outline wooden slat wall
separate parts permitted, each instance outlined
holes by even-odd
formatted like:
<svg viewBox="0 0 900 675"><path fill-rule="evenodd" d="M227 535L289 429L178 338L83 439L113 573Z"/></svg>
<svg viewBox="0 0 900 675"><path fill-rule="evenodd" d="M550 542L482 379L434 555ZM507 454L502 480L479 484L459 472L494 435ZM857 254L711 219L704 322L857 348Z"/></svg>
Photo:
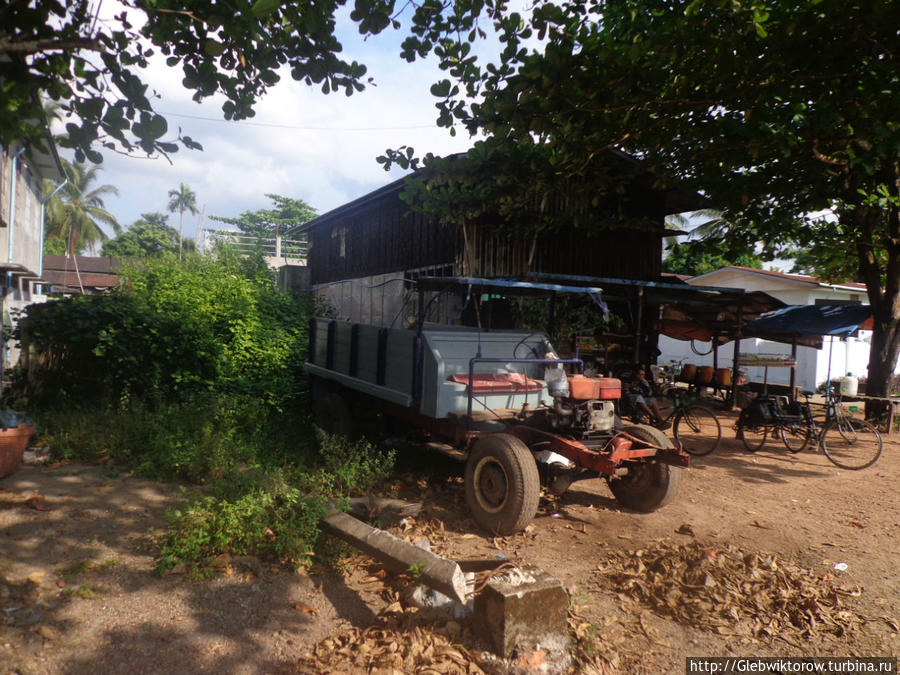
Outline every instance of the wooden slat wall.
<svg viewBox="0 0 900 675"><path fill-rule="evenodd" d="M468 225L466 232L475 259L470 261L469 273L475 276L493 277L500 276L522 276L535 271L550 273L642 279L652 279L658 277L661 267L661 238L652 232L622 230L601 232L589 237L582 232L572 230L540 235L536 244L534 258L529 268L528 261L532 246L532 237L515 238L493 232L491 227ZM460 228L458 244L458 267L463 270L464 238Z"/></svg>
<svg viewBox="0 0 900 675"><path fill-rule="evenodd" d="M340 214L314 228L310 234L311 250L309 260L311 283L316 284L450 264L455 265L455 274L479 276L525 275L530 271L578 275L649 279L657 277L661 268L661 239L658 233L640 229L601 231L590 236L582 230L573 229L543 234L539 237L533 262L529 269L528 260L532 245L531 236L515 237L500 232L488 223L468 224L464 235L462 227L439 223L411 210L395 193L390 193L349 214ZM465 236L475 257L471 260L465 249Z"/></svg>
<svg viewBox="0 0 900 675"><path fill-rule="evenodd" d="M339 216L314 228L310 233L311 250L309 258L311 282L315 284L453 263L455 255L456 229L453 225L443 225L427 220L423 215L412 212L396 195L390 194L354 213ZM344 255L340 254L343 239Z"/></svg>

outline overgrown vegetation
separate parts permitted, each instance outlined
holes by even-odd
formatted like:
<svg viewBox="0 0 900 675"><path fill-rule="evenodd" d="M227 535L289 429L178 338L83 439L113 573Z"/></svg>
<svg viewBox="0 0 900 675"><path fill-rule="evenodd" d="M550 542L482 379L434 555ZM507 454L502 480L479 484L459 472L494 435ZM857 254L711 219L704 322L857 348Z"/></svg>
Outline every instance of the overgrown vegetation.
<svg viewBox="0 0 900 675"><path fill-rule="evenodd" d="M253 399L280 413L301 393L301 367L305 353L308 302L277 290L262 260L247 260L225 251L218 258L191 256L181 264L172 256L122 267L123 288L111 294L75 297L29 307L20 325L20 338L31 355L18 383L33 404L45 408L94 407L130 408L135 400L154 409L174 405L184 406L212 395L233 412L249 405L253 417L261 414Z"/></svg>
<svg viewBox="0 0 900 675"><path fill-rule="evenodd" d="M313 436L305 402L306 380L301 366L305 360L310 301L277 291L263 260L240 257L225 249L216 258L188 254L180 263L172 254L123 268L123 286L109 295L76 297L28 307L17 330L26 358L13 377L16 404L36 416L44 431L44 441L62 458L97 461L153 478L186 480L204 486L189 493L183 506L171 514L170 531L163 544L160 570L181 562L199 572L211 558L222 553L269 555L299 565L308 563L319 533L318 525L327 502L372 489L390 473L393 460L368 444Z"/></svg>
<svg viewBox="0 0 900 675"><path fill-rule="evenodd" d="M292 467L270 470L253 469L230 476L211 485L207 494L190 496L182 506L169 512L170 530L163 544L158 571L165 572L181 562L196 576L206 572L205 562L222 553L244 555L250 553L283 559L298 567L309 563L320 532L319 524L329 505L337 496L367 491L388 478L393 466L393 455L381 453L367 442L330 437L320 432L321 461L315 469L302 471Z"/></svg>

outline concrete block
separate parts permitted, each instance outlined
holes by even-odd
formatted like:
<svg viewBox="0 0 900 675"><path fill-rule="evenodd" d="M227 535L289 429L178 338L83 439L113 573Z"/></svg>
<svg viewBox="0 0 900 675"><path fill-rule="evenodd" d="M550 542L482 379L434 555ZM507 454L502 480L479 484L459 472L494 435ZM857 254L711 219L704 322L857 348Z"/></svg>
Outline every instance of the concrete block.
<svg viewBox="0 0 900 675"><path fill-rule="evenodd" d="M475 629L496 654L504 658L510 658L516 654L539 648L550 652L565 651L568 647L567 619L568 595L561 582L538 568L525 568L500 575L491 580L485 588L475 597L473 615Z"/></svg>

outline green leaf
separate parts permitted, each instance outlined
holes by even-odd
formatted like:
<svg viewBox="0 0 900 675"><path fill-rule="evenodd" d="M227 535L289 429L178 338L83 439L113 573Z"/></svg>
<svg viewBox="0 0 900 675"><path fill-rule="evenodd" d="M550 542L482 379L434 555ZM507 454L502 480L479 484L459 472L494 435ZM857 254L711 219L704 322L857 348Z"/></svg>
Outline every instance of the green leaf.
<svg viewBox="0 0 900 675"><path fill-rule="evenodd" d="M251 13L258 18L264 18L278 9L281 4L281 0L256 0L251 7Z"/></svg>
<svg viewBox="0 0 900 675"><path fill-rule="evenodd" d="M446 98L450 93L452 84L449 79L444 79L432 85L430 89L432 95L441 98Z"/></svg>
<svg viewBox="0 0 900 675"><path fill-rule="evenodd" d="M221 56L225 49L223 44L213 39L209 39L204 42L204 49L205 53L211 56L216 57Z"/></svg>

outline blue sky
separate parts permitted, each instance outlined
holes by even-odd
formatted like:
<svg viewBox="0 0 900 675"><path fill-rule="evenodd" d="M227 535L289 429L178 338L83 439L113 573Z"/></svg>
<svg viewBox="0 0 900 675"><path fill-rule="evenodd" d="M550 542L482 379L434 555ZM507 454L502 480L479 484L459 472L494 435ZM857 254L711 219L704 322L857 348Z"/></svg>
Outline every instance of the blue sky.
<svg viewBox="0 0 900 675"><path fill-rule="evenodd" d="M106 198L105 205L123 226L131 225L143 212L166 211L168 191L185 182L196 193L198 209L205 209L204 229L224 227L210 220L211 215L233 217L247 210L267 208L272 204L264 195L268 192L304 200L321 214L402 176L400 171L385 172L374 159L387 148L410 144L420 153L444 154L466 150L473 142L464 132L455 137L435 125L436 111L428 87L442 76L438 68L430 62L405 63L399 56L399 36L387 34L362 41L353 29L340 32L346 57L366 64L377 85L347 98L343 93L324 95L316 88L297 83L286 76L259 102L254 120L228 123L222 119L220 98L197 105L180 83L181 71L161 64L143 72L147 82L163 97L154 106L167 117L172 132L180 131L203 145L204 151L179 150L171 156L172 164L162 158L123 157L106 151L99 180L119 188L120 195ZM199 223L198 216L185 216L184 235L193 238ZM168 223L177 226L177 215L172 214Z"/></svg>

